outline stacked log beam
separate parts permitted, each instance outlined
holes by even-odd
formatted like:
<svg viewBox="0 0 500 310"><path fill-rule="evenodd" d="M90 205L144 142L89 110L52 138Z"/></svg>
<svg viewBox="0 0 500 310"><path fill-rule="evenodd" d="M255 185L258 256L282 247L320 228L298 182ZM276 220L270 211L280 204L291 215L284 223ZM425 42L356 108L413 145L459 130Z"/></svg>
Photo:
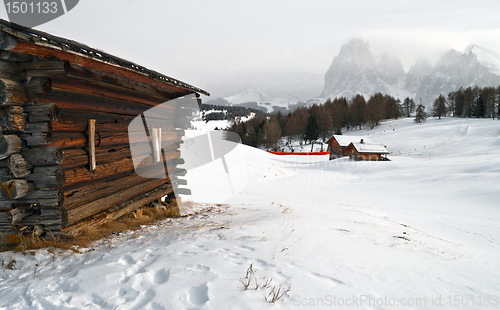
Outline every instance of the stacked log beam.
<svg viewBox="0 0 500 310"><path fill-rule="evenodd" d="M0 56L0 159L0 235L14 232L25 226L26 221L33 220L37 221L36 214L40 212L40 206L34 204L31 200L39 197L45 199L43 193L38 192L33 183L29 180L33 166L21 154L24 147L24 142L21 137L26 129L26 115L23 107L27 100L23 82L25 77L17 62L22 59L27 60L29 58L13 57L18 61L12 61L12 54L3 52Z"/></svg>
<svg viewBox="0 0 500 310"><path fill-rule="evenodd" d="M35 125L26 124L28 129L35 129L39 134L27 138L27 144L33 146L42 145L61 149L63 159L61 165L65 179L63 189L64 208L68 215L65 225L71 225L82 219L118 204L122 204L136 195L145 194L163 184L176 183L177 179L144 179L135 173L130 151L129 143L142 143L147 147L150 141L144 141L143 133L128 133L128 126L133 119L147 110L169 99L160 96L145 84L132 86L139 87L140 91L132 88L122 79L65 63L52 63L25 64L26 75L34 80L27 91L29 99L37 101L29 111L37 110L37 116L54 115L56 119ZM171 146L164 148L165 161L182 162L178 150L181 136L190 123L186 115L178 116L176 106L162 107L165 111L162 125L166 132L162 136L162 144ZM96 147L96 168L92 172L88 168L88 157L86 129L88 119L95 119L97 136ZM171 193L178 184L174 184L169 187ZM28 113L28 120L31 121L31 113ZM61 74L56 74L54 70L59 70ZM181 176L184 171L176 171ZM116 84L106 82L115 80ZM44 105L44 109L36 108Z"/></svg>
<svg viewBox="0 0 500 310"><path fill-rule="evenodd" d="M103 211L112 211L115 216L161 199L165 194L173 198L174 190L189 192L178 188L187 182L177 177L185 175L186 170L167 171L165 162L171 163L168 167L183 163L179 150L182 134L190 126L189 117L191 110L171 104L160 105L181 95L180 89L155 81L150 83L148 78L93 60L69 57L63 52L54 52L47 48L30 49L31 55L27 54L29 48L25 43L12 41L8 44L10 51L0 49L0 236L20 230L30 230L57 234L69 226ZM129 123L142 113L154 107L163 114L160 120L163 131L160 139L163 161L157 164L150 156L151 139L142 132L128 132ZM144 178L136 173L130 149L130 142L145 148L141 171L146 175L158 178ZM95 120L95 135L93 159L95 163L95 169L89 169L89 120ZM16 44L16 48L9 47Z"/></svg>

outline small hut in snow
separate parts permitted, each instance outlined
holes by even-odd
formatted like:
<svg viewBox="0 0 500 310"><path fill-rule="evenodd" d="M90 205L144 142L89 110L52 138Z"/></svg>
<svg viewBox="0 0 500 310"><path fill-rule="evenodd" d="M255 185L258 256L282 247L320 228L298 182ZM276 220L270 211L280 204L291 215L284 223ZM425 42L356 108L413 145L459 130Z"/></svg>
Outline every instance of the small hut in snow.
<svg viewBox="0 0 500 310"><path fill-rule="evenodd" d="M351 142L365 140L363 141L368 142L366 138L362 136L354 136L338 135L334 135L326 142L329 146L330 156L330 160L338 158L345 156L349 156L349 153L347 152L347 148Z"/></svg>
<svg viewBox="0 0 500 310"><path fill-rule="evenodd" d="M370 161L375 161L386 160L388 152L386 147L382 144L364 142L363 139L358 142L352 142L347 146L346 151L351 159L357 160Z"/></svg>

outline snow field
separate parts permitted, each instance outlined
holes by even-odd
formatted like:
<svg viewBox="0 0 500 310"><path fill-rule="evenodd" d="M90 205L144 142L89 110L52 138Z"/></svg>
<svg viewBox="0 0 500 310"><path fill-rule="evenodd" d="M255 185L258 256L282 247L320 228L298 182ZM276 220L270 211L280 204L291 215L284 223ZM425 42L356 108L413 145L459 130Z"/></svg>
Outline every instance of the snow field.
<svg viewBox="0 0 500 310"><path fill-rule="evenodd" d="M445 118L441 120L429 119L421 126L409 119L388 121L373 130L345 132L354 135L367 135L371 140L384 143L391 153L389 162L354 162L344 158L330 161L326 157L278 156L240 145L226 157L229 175L225 173L220 160L190 171L187 176L194 203L183 204L183 218L167 220L134 232L128 232L100 242L78 253L42 250L31 253L0 253L0 308L7 309L349 309L497 309L500 304L500 216L498 184L500 177L500 121ZM271 288L292 288L287 296L272 304L265 300ZM260 286L250 285L245 291L240 280L244 279L251 263L253 267L252 280ZM271 279L268 289L262 286Z"/></svg>

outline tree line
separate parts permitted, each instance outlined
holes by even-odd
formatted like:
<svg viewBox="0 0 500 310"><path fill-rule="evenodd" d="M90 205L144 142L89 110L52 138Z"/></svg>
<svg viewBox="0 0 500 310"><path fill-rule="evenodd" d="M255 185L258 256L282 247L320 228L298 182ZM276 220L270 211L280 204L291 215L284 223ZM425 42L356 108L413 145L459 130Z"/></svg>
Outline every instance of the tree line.
<svg viewBox="0 0 500 310"><path fill-rule="evenodd" d="M331 134L342 134L343 127L349 130L367 125L372 129L384 119L398 118L404 116L408 116L415 111L415 104L412 99L406 98L403 103L391 96L376 93L367 100L361 95L356 95L350 99L344 97L327 100L324 104L319 105L315 104L309 107L301 107L287 114L279 112L268 115L258 115L248 121L237 121L227 129L240 135L243 143L255 147L262 147L272 150L280 151L280 142L285 138L285 144L289 144L294 140L299 140L300 144L319 140L326 141Z"/></svg>
<svg viewBox="0 0 500 310"><path fill-rule="evenodd" d="M443 95L439 95L433 103L432 112L433 116L441 118L443 116L449 116L475 118L485 118L500 119L500 86L496 87L485 87L481 88L476 86L474 87L461 88L455 91L449 93L446 97Z"/></svg>
<svg viewBox="0 0 500 310"><path fill-rule="evenodd" d="M332 134L342 134L343 129L350 130L367 126L371 129L379 125L382 120L415 116L415 122L419 123L426 120L427 115L424 105L415 103L413 99L407 98L401 101L389 95L384 95L380 92L373 95L366 101L364 97L358 94L349 99L344 97L326 100L324 104L301 107L287 114L280 112L269 114L259 114L247 121L236 121L227 129L240 135L243 143L252 146L278 151L282 148L281 142L290 145L293 140L298 140L300 144L321 140L325 142ZM476 87L459 88L445 96L441 94L433 101L431 115L439 118L446 116L500 119L500 87Z"/></svg>

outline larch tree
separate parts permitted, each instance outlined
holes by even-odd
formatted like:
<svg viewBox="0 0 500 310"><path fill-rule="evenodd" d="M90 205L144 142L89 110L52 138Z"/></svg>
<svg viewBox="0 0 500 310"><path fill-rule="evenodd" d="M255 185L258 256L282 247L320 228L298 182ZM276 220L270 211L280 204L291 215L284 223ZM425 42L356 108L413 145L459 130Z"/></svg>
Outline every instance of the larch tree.
<svg viewBox="0 0 500 310"><path fill-rule="evenodd" d="M410 117L413 112L415 112L416 105L415 104L414 100L408 97L406 98L405 98L402 104L403 113L405 117Z"/></svg>
<svg viewBox="0 0 500 310"><path fill-rule="evenodd" d="M278 150L278 143L281 137L282 132L279 124L277 120L273 119L267 122L266 122L264 126L263 125L264 144L270 149L276 151Z"/></svg>
<svg viewBox="0 0 500 310"><path fill-rule="evenodd" d="M433 104L432 112L434 117L439 117L437 118L441 119L441 117L446 115L446 99L441 93L435 100Z"/></svg>
<svg viewBox="0 0 500 310"><path fill-rule="evenodd" d="M366 101L362 95L357 94L352 100L352 103L349 109L349 110L351 125L359 127L360 130L365 121L364 116L366 104Z"/></svg>
<svg viewBox="0 0 500 310"><path fill-rule="evenodd" d="M384 96L380 93L376 93L370 97L366 105L365 112L365 119L371 129L379 125L381 120L384 118L384 111L385 105Z"/></svg>
<svg viewBox="0 0 500 310"><path fill-rule="evenodd" d="M316 106L316 105L311 108L311 113L315 118L317 123L318 131L319 136L322 138L323 142L325 142L326 138L330 133L332 129L333 123L332 118L326 109L324 105Z"/></svg>

